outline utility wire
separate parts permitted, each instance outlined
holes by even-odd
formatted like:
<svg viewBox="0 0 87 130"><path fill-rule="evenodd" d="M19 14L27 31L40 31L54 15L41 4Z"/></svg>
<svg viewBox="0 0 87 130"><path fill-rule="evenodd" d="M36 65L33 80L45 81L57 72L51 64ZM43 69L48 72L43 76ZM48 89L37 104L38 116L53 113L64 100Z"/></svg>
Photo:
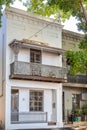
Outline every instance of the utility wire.
<svg viewBox="0 0 87 130"><path fill-rule="evenodd" d="M43 30L48 26L53 23L50 23L48 24L35 33L28 38L30 39L37 34Z"/></svg>
<svg viewBox="0 0 87 130"><path fill-rule="evenodd" d="M56 19L53 23L50 23L45 26L35 33L28 38L30 39L37 34L43 30L50 25L54 23L55 23ZM60 20L60 18L58 18L58 23Z"/></svg>

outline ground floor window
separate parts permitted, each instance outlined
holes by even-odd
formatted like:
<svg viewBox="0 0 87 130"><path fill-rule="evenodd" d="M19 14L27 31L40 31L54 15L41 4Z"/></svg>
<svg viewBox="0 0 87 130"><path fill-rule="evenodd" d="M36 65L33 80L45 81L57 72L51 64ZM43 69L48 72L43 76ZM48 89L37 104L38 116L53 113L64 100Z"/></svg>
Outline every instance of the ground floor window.
<svg viewBox="0 0 87 130"><path fill-rule="evenodd" d="M19 106L19 90L17 89L12 89L11 92L11 121L18 121L19 117L18 118Z"/></svg>
<svg viewBox="0 0 87 130"><path fill-rule="evenodd" d="M78 108L80 108L80 94L72 94L72 110L74 110Z"/></svg>
<svg viewBox="0 0 87 130"><path fill-rule="evenodd" d="M17 112L18 111L19 101L19 90L17 89L12 89L11 92L11 111L13 112Z"/></svg>
<svg viewBox="0 0 87 130"><path fill-rule="evenodd" d="M43 91L30 91L30 111L43 111Z"/></svg>

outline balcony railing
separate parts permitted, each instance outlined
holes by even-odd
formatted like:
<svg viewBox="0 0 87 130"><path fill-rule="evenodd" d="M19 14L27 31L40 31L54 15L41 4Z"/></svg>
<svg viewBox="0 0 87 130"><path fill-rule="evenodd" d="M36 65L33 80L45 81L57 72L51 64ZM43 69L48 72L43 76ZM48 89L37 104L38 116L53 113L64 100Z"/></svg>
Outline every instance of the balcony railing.
<svg viewBox="0 0 87 130"><path fill-rule="evenodd" d="M35 63L30 63L17 61L13 63L12 63L10 67L11 68L10 77L10 78L23 79L29 79L43 81L48 81L53 82L51 81L58 82L66 82L66 68L53 66L39 64Z"/></svg>
<svg viewBox="0 0 87 130"><path fill-rule="evenodd" d="M47 121L47 112L26 112L28 113L24 112L19 113L17 112L11 112L11 123L46 123Z"/></svg>
<svg viewBox="0 0 87 130"><path fill-rule="evenodd" d="M75 76L68 74L67 77L67 81L70 83L74 83L87 84L87 75L75 75Z"/></svg>

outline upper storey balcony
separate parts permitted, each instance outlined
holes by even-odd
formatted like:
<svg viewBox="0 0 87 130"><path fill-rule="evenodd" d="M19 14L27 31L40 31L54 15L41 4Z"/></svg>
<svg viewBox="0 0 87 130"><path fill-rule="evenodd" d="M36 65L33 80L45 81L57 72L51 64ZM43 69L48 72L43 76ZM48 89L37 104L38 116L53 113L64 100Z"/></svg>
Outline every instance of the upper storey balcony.
<svg viewBox="0 0 87 130"><path fill-rule="evenodd" d="M66 74L66 68L52 66L39 64L35 63L30 63L18 61L14 62L10 65L11 69L11 73L10 78L17 79L25 79L42 81L59 82L66 82L66 76L65 78Z"/></svg>
<svg viewBox="0 0 87 130"><path fill-rule="evenodd" d="M74 83L83 84L87 84L87 75L72 75L68 74L67 77L68 84L69 83Z"/></svg>
<svg viewBox="0 0 87 130"><path fill-rule="evenodd" d="M13 50L15 55L15 60L14 62L10 64L10 78L13 79L31 80L38 81L52 82L63 83L67 81L66 78L66 67L64 63L63 66L63 67L51 65L43 64L41 62L41 55L42 57L41 51L43 50L45 52L49 52L59 54L56 56L58 56L62 55L61 59L63 56L63 50L61 49L59 49L47 46L48 45L42 45L31 43L33 44L29 43L28 43L21 41L14 40L10 45L10 46ZM20 48L24 48L28 49L29 47L30 51L30 62L20 61L18 61L18 56L19 50ZM63 60L64 62L64 59Z"/></svg>

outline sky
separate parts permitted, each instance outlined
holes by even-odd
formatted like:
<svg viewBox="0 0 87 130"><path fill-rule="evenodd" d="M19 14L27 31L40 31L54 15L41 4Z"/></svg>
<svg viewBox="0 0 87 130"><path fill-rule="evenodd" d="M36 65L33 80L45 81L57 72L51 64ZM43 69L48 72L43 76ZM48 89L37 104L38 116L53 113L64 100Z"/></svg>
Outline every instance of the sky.
<svg viewBox="0 0 87 130"><path fill-rule="evenodd" d="M69 30L74 32L81 33L83 32L78 31L76 24L77 22L75 18L71 17L70 18L68 21L67 19L65 23L62 24L64 25L63 29ZM17 0L16 1L13 6L12 4L12 7L18 8L24 10L26 10L26 7L23 6L22 3Z"/></svg>
<svg viewBox="0 0 87 130"><path fill-rule="evenodd" d="M68 21L67 19L65 23L63 23L64 25L64 29L70 30L75 32L79 32L78 31L76 24L77 22L75 18L74 17L70 17L70 19Z"/></svg>

